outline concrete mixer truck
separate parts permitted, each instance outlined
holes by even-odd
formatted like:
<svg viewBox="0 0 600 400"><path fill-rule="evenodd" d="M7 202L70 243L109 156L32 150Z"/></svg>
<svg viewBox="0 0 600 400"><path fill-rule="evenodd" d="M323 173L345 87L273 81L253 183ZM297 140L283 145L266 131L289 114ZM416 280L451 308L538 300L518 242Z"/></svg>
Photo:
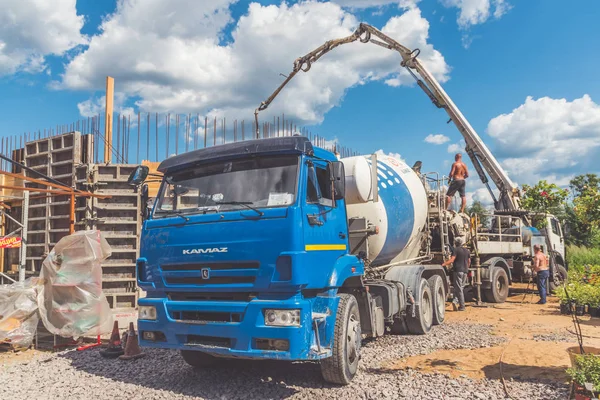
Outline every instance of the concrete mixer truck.
<svg viewBox="0 0 600 400"><path fill-rule="evenodd" d="M545 239L534 230L527 230L526 217L518 214L518 194L485 146L438 85L417 81L437 104L446 109L467 140L468 154L483 166L501 190L497 205L503 204L510 212L497 216L496 226L484 231L466 215L446 211L443 206L442 179L392 157L362 156L339 159L333 152L313 146L308 138L299 136L258 139L197 150L168 158L159 165L162 183L154 205L143 222L136 280L147 295L138 301L138 326L141 346L179 349L184 360L194 367L207 367L228 358L320 361L323 379L336 384L348 384L358 371L362 337L377 337L387 334L427 334L434 325L444 323L446 298L449 292L447 271L441 266L455 237L464 236L482 258L471 278L491 301L502 301L511 271L520 263L525 269L530 246ZM336 46L358 40L374 43L399 51L408 70L429 76L416 59L418 52L408 50L370 26L362 24L352 36L331 42L295 61L294 70L270 98L261 104L255 115L266 107L297 72L310 70L310 64ZM148 168L140 165L129 178L130 184L141 185L149 174ZM370 38L377 35L383 42Z"/></svg>

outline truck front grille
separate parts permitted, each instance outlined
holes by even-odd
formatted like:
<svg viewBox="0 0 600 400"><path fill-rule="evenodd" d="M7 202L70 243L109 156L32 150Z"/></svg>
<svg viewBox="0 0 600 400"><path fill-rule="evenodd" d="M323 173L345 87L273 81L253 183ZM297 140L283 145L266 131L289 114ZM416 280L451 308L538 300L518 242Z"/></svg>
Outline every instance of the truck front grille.
<svg viewBox="0 0 600 400"><path fill-rule="evenodd" d="M198 285L215 284L239 284L254 283L256 278L255 276L241 276L225 277L213 276L208 279L204 279L201 277L174 277L170 276L165 278L166 283L170 285L185 285L194 284Z"/></svg>
<svg viewBox="0 0 600 400"><path fill-rule="evenodd" d="M196 263L174 264L161 265L160 268L164 271L200 271L206 268L210 269L211 271L226 270L255 270L259 268L259 262L211 262L209 263Z"/></svg>
<svg viewBox="0 0 600 400"><path fill-rule="evenodd" d="M184 311L171 311L170 315L172 319L182 322L195 323L199 324L206 323L238 323L242 321L242 313L213 312Z"/></svg>
<svg viewBox="0 0 600 400"><path fill-rule="evenodd" d="M248 302L257 296L257 293L249 292L237 292L233 293L225 292L220 293L210 292L166 292L168 299L172 301L233 301Z"/></svg>

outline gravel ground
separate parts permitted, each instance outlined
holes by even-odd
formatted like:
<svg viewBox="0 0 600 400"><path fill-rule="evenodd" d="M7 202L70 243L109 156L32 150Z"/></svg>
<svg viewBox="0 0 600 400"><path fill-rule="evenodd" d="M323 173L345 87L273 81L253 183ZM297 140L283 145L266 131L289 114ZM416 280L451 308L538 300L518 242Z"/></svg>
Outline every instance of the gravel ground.
<svg viewBox="0 0 600 400"><path fill-rule="evenodd" d="M427 336L389 336L363 342L361 371L349 386L337 387L322 382L318 363L288 363L269 361L228 361L221 367L210 370L195 370L184 363L176 351L145 349L145 358L133 361L107 360L100 357L96 348L82 352L68 351L51 355L43 354L26 363L4 366L0 372L0 398L19 400L42 399L90 399L97 400L123 398L138 399L316 399L505 399L501 382L492 380L453 379L439 374L423 374L413 370L392 370L382 367L385 362L412 355L426 354L439 349L459 349L489 347L502 343L504 339L491 335L489 325L451 324L435 327ZM567 386L538 382L522 382L512 381L508 384L514 399L566 399Z"/></svg>
<svg viewBox="0 0 600 400"><path fill-rule="evenodd" d="M537 334L532 336L535 341L541 341L562 342L576 342L576 337L568 332L562 331L558 331L547 334Z"/></svg>

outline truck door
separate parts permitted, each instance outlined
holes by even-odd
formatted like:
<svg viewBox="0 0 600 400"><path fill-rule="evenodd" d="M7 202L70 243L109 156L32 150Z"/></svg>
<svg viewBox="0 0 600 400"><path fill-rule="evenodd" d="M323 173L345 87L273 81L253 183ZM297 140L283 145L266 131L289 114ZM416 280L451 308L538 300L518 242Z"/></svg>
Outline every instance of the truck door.
<svg viewBox="0 0 600 400"><path fill-rule="evenodd" d="M309 161L307 169L306 190L306 197L303 205L304 233L305 250L310 263L315 266L315 275L319 275L322 279L330 274L337 259L348 252L348 236L345 206L343 200L338 200L335 208L331 189L331 181L326 163L317 161Z"/></svg>
<svg viewBox="0 0 600 400"><path fill-rule="evenodd" d="M560 223L554 216L550 216L548 221L549 229L547 229L548 234L551 248L550 250L557 252L564 257L564 239L561 228Z"/></svg>

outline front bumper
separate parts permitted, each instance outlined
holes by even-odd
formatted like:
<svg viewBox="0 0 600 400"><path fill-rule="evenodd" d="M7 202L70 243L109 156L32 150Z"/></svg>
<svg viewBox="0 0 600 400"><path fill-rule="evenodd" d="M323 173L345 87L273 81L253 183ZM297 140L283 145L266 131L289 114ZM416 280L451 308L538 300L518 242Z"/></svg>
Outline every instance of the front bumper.
<svg viewBox="0 0 600 400"><path fill-rule="evenodd" d="M248 302L226 301L172 301L166 298L147 298L139 299L139 306L155 306L157 311L156 321L138 320L140 346L202 351L217 356L237 358L255 358L289 360L316 360L328 357L332 354L328 344L332 332L327 331L333 329L335 316L330 313L326 317L316 318L319 314L313 313L314 301L294 298L284 300L270 300L254 299ZM290 327L268 326L264 324L264 309L300 309L301 321L300 326ZM180 320L173 317L181 317L182 313L197 313L218 313L222 315L235 314L237 322L220 322ZM276 339L289 341L289 349L281 351L261 349L260 342L264 343L265 339ZM142 338L145 331L161 332L166 340L160 341L149 341ZM329 310L336 310L337 304L328 304ZM315 334L315 327L320 332L318 342Z"/></svg>

